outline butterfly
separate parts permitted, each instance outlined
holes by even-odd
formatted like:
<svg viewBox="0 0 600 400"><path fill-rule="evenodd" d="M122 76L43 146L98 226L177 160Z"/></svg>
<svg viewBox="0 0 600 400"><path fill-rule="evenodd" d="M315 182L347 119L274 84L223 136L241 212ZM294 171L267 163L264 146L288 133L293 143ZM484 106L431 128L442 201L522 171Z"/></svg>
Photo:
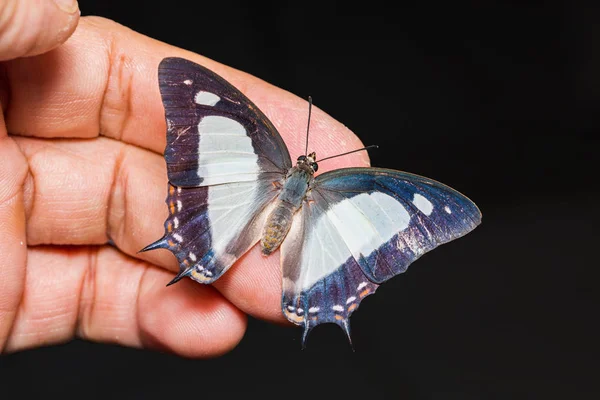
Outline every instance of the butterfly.
<svg viewBox="0 0 600 400"><path fill-rule="evenodd" d="M167 125L167 144L164 152L169 180L166 202L169 212L163 237L141 250L169 249L180 263L180 272L168 285L187 277L204 284L215 282L245 253L258 243L266 256L279 249L282 274L282 312L289 321L303 327L302 342L304 347L309 332L318 324L333 323L341 326L350 341L349 318L365 297L375 292L381 283L405 271L412 262L435 247L467 234L481 223L481 212L471 200L449 187L431 179L400 171L378 168L342 168L315 176L319 161L314 153L299 155L294 166L287 148L276 128L256 105L230 83L207 68L182 58L169 57L160 61L158 79Z"/></svg>

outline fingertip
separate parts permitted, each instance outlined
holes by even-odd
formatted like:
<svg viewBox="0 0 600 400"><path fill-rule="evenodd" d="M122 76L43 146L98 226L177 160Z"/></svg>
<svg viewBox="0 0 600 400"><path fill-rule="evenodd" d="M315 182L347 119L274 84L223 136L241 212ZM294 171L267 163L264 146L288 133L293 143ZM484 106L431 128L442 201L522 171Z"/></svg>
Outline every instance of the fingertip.
<svg viewBox="0 0 600 400"><path fill-rule="evenodd" d="M213 284L216 289L240 309L256 318L276 323L286 324L287 320L283 316L281 309L281 287L280 252L277 251L268 256L264 256L260 250L260 246L255 246L235 264L218 280Z"/></svg>
<svg viewBox="0 0 600 400"><path fill-rule="evenodd" d="M361 151L327 160L321 164L319 160L349 152L365 147L362 141L352 130L320 108L317 103L313 103L308 142L308 150L316 152L319 169L317 175L335 169L347 167L370 167L370 159L367 151ZM251 97L276 126L286 143L293 163L297 155L304 154L306 139L306 129L308 117L308 102L293 95L284 93L273 93L278 89L266 83L255 87L260 88ZM278 98L277 102L273 104L272 98Z"/></svg>
<svg viewBox="0 0 600 400"><path fill-rule="evenodd" d="M185 279L173 286L165 287L165 283L170 279L170 273L161 269L147 272L155 276L148 276L140 293L139 318L140 337L144 346L192 358L205 358L219 356L235 348L243 337L247 324L246 316L211 287Z"/></svg>
<svg viewBox="0 0 600 400"><path fill-rule="evenodd" d="M76 29L80 15L78 4L76 0L47 0L43 1L33 0L0 0L0 43L0 61L41 54L49 51L66 41Z"/></svg>
<svg viewBox="0 0 600 400"><path fill-rule="evenodd" d="M318 156L317 163L319 158L324 158L334 156L366 147L360 138L347 127L331 118L327 121L330 126L326 133L319 138L317 143L321 149L321 154L317 153ZM354 153L344 155L327 160L319 164L319 174L335 169L351 167L370 167L370 159L368 151L359 151Z"/></svg>
<svg viewBox="0 0 600 400"><path fill-rule="evenodd" d="M76 13L79 9L78 2L77 0L53 0L56 5L64 12L68 14L72 14Z"/></svg>

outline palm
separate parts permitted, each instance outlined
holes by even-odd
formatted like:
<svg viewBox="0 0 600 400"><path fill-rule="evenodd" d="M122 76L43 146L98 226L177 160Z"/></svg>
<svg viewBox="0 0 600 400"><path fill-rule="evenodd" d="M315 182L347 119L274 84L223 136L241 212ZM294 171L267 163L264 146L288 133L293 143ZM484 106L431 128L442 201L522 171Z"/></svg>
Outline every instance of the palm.
<svg viewBox="0 0 600 400"><path fill-rule="evenodd" d="M137 254L138 250L161 236L167 211L164 201L168 187L164 160L165 122L156 80L156 68L162 57L177 55L205 64L242 89L277 125L293 156L302 153L307 111L306 102L255 78L200 57L146 38L103 19L82 19L76 32L63 46L44 55L10 61L3 65L7 75L0 82L10 93L2 98L5 122L0 131L0 347L10 351L67 340L76 335L93 340L118 343L130 346L157 346L188 356L214 355L232 349L245 333L246 314L281 323L279 254L264 258L256 248L250 251L226 275L210 287L185 280L173 287L165 288L178 267L174 257L167 251ZM334 147L340 152L360 147L359 140L340 124L315 109L311 136L318 138L311 147L324 156ZM359 153L331 161L327 168L368 164L365 153Z"/></svg>

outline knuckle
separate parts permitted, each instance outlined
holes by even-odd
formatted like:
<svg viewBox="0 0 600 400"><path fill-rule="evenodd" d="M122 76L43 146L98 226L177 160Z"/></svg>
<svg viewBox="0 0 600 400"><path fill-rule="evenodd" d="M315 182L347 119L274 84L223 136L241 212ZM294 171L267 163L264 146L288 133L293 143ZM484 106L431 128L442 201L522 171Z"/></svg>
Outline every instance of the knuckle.
<svg viewBox="0 0 600 400"><path fill-rule="evenodd" d="M25 157L20 150L18 146L12 138L8 137L0 138L0 204L7 202L21 192L26 179L29 173L28 163Z"/></svg>
<svg viewBox="0 0 600 400"><path fill-rule="evenodd" d="M101 104L100 121L100 134L120 140L123 137L133 113L133 98L132 93L134 74L133 62L127 54L120 50L116 39L114 36L109 39L108 52L108 58L109 66L106 87Z"/></svg>
<svg viewBox="0 0 600 400"><path fill-rule="evenodd" d="M79 296L79 304L77 320L75 331L76 335L84 339L92 338L93 332L94 305L96 301L96 292L97 270L98 252L98 248L90 248L88 251L88 257L87 264L84 275L81 281Z"/></svg>
<svg viewBox="0 0 600 400"><path fill-rule="evenodd" d="M126 145L124 145L115 160L109 194L108 203L106 208L107 212L106 217L106 224L107 236L120 247L126 242L124 236L126 232L127 218L127 170L125 161L128 150Z"/></svg>

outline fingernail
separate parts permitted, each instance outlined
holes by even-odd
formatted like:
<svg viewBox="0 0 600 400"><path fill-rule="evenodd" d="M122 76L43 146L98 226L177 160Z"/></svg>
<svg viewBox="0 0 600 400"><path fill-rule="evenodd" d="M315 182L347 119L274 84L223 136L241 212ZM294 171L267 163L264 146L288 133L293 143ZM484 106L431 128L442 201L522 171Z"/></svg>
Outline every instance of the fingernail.
<svg viewBox="0 0 600 400"><path fill-rule="evenodd" d="M78 10L78 4L77 0L54 0L54 1L59 8L64 11L70 14L71 14Z"/></svg>

